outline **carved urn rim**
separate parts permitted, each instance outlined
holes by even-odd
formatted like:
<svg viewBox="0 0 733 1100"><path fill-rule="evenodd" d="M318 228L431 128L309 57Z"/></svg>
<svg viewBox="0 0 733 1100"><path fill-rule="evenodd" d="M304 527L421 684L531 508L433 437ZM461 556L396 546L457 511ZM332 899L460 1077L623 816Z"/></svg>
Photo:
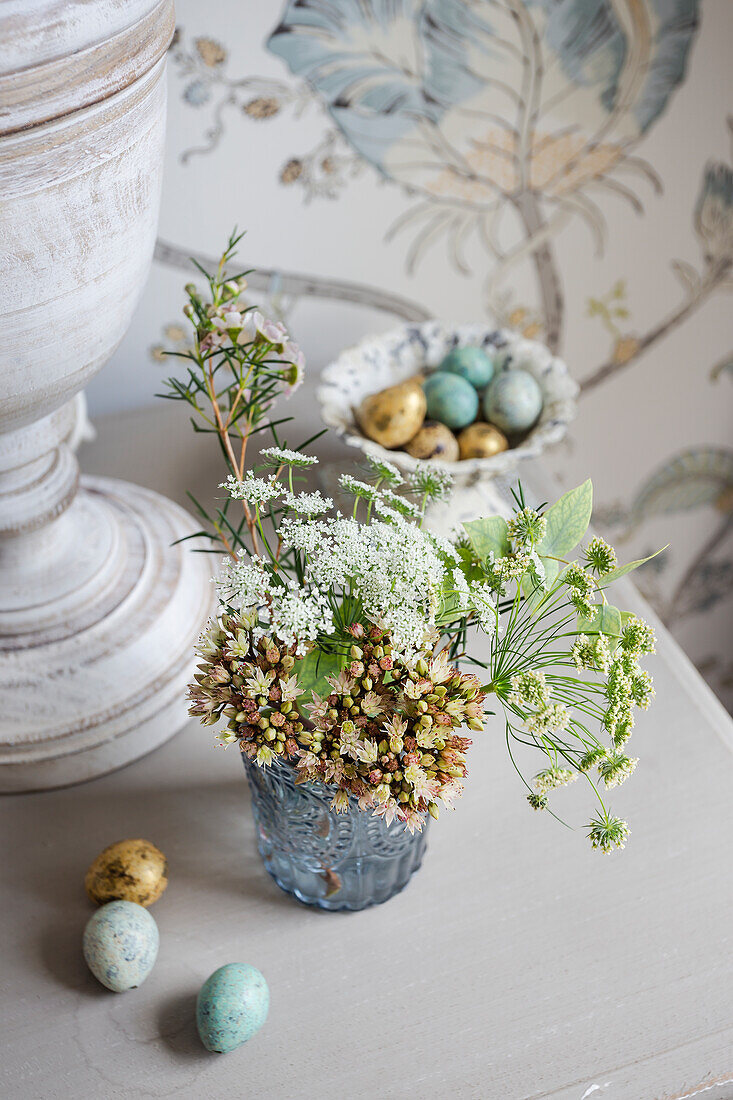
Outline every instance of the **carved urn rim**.
<svg viewBox="0 0 733 1100"><path fill-rule="evenodd" d="M157 65L168 49L175 29L174 0L128 0L121 6L108 0L95 0L95 19L87 21L73 15L77 5L65 0L32 0L4 17L0 13L0 39L5 43L0 64L0 137L20 132L58 119L111 97L134 84Z"/></svg>

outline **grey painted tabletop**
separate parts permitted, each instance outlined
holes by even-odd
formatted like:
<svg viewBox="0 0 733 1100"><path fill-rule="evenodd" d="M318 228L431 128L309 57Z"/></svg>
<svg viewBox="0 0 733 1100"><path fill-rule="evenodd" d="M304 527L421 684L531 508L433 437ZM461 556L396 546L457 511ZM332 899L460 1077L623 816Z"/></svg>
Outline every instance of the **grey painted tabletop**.
<svg viewBox="0 0 733 1100"><path fill-rule="evenodd" d="M4 841L1 1097L14 1100L103 1097L258 1098L395 1097L507 1100L675 1100L700 1095L709 1100L733 1099L733 888L730 853L733 830L733 724L686 659L663 630L651 668L658 692L654 706L639 722L633 745L642 762L632 782L616 794L613 807L631 821L632 835L625 851L605 858L590 850L581 828L572 831L528 808L496 722L474 741L468 787L456 810L431 828L425 864L404 892L383 906L355 914L313 912L284 896L264 873L257 855L244 773L235 748L218 749L209 733L194 723L154 753L120 771L75 788L4 798L0 803ZM93 909L83 893L83 872L101 848L119 838L140 836L155 842L170 858L170 886L152 910L162 935L158 963L141 989L120 995L105 991L87 971L81 956L81 933ZM87 472L121 474L181 498L183 488L213 482L171 416L156 410L109 419L81 456ZM194 1003L199 986L214 969L228 961L249 962L263 971L271 988L270 1018L257 1037L230 1055L207 1054L195 1034ZM560 791L565 820L581 823L588 812L584 791ZM618 601L639 605L628 583Z"/></svg>

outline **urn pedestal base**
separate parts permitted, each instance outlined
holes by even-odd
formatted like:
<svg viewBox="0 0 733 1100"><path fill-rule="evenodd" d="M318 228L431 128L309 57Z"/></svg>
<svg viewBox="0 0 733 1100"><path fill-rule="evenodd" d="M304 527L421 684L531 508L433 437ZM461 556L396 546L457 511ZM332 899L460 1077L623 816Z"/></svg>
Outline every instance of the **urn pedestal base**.
<svg viewBox="0 0 733 1100"><path fill-rule="evenodd" d="M186 511L152 491L112 479L82 479L80 488L67 510L52 524L55 554L52 559L34 555L27 568L38 573L37 586L25 585L26 598L8 585L0 596L0 791L27 791L68 785L109 772L156 748L180 729L186 719L185 688L194 667L192 644L214 606L210 555L191 553L190 544L171 545L195 529ZM74 532L75 568L64 573L63 526ZM56 597L49 601L43 590L53 589Z"/></svg>

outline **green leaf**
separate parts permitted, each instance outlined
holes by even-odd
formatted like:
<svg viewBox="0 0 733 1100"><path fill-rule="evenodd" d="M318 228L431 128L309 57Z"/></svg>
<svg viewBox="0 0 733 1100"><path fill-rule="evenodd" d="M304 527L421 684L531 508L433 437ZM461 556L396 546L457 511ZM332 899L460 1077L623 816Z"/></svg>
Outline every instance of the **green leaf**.
<svg viewBox="0 0 733 1100"><path fill-rule="evenodd" d="M330 693L330 688L326 681L326 676L338 674L345 665L347 656L337 653L325 652L315 647L305 657L295 662L293 673L298 676L299 686L304 690L304 694L298 698L299 709L303 703L310 702L311 698L311 692L315 691L322 696Z"/></svg>
<svg viewBox="0 0 733 1100"><path fill-rule="evenodd" d="M578 631L586 634L603 634L615 637L620 637L622 629L622 614L615 606L605 605L599 609L596 616L591 620L579 615L578 620Z"/></svg>
<svg viewBox="0 0 733 1100"><path fill-rule="evenodd" d="M564 558L579 544L586 532L591 519L593 494L591 482L589 478L581 485L565 494L544 513L547 523L546 534L536 549L544 561L548 586L556 579L561 563L554 558Z"/></svg>
<svg viewBox="0 0 733 1100"><path fill-rule="evenodd" d="M462 525L479 560L484 561L492 551L497 559L510 553L510 548L507 533L507 521L499 516L491 516L481 519L467 522Z"/></svg>
<svg viewBox="0 0 733 1100"><path fill-rule="evenodd" d="M547 528L546 533L538 549L541 555L551 554L559 556L567 554L577 546L585 534L589 525L592 511L592 484L589 478L581 485L565 494L546 511Z"/></svg>
<svg viewBox="0 0 733 1100"><path fill-rule="evenodd" d="M436 621L442 625L457 621L466 615L465 609L456 591L456 585L451 575L445 575L442 582L439 609L436 615Z"/></svg>
<svg viewBox="0 0 733 1100"><path fill-rule="evenodd" d="M459 566L469 584L475 582L479 582L486 578L481 565L476 562L476 558L472 549L464 547L459 547L456 551L459 561ZM446 563L446 568L451 568L451 563Z"/></svg>
<svg viewBox="0 0 733 1100"><path fill-rule="evenodd" d="M661 548L653 554L641 559L638 559L613 570L599 579L599 586L605 588L619 578L624 576L652 559L667 549L668 544Z"/></svg>

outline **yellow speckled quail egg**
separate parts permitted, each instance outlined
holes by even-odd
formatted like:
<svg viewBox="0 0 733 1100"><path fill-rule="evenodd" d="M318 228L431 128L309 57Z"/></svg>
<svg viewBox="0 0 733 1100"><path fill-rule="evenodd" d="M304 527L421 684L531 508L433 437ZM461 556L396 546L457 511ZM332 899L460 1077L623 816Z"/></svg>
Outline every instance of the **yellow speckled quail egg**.
<svg viewBox="0 0 733 1100"><path fill-rule="evenodd" d="M407 453L416 458L425 460L438 459L448 462L456 462L459 457L459 446L456 437L448 427L436 421L426 421L417 433L406 446Z"/></svg>
<svg viewBox="0 0 733 1100"><path fill-rule="evenodd" d="M503 432L491 424L479 421L465 428L458 436L458 443L461 459L482 458L488 458L508 449L509 443Z"/></svg>
<svg viewBox="0 0 733 1100"><path fill-rule="evenodd" d="M85 888L90 900L101 905L113 900L125 900L144 907L150 906L161 896L167 885L167 859L155 845L144 839L126 839L117 842L104 849L91 864L85 876Z"/></svg>
<svg viewBox="0 0 733 1100"><path fill-rule="evenodd" d="M366 436L386 448L401 448L414 437L422 425L426 412L426 399L419 379L415 378L385 389L375 394L366 396L357 410L357 422Z"/></svg>

